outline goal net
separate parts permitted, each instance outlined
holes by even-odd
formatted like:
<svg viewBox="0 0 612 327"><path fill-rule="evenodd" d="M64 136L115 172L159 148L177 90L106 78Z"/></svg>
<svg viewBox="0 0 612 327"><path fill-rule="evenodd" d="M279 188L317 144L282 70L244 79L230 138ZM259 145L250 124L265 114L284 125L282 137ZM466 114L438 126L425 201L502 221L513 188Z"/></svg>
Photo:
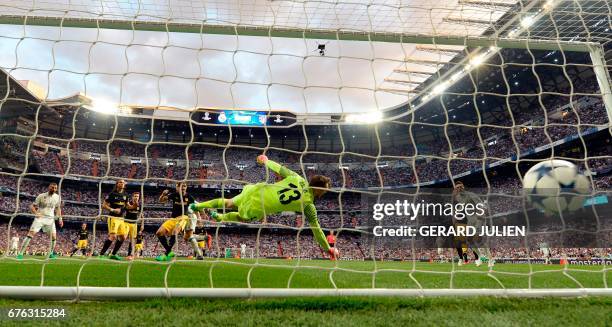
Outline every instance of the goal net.
<svg viewBox="0 0 612 327"><path fill-rule="evenodd" d="M138 1L85 1L66 3L0 0L0 262L0 296L78 299L171 296L305 296L334 295L429 296L453 295L548 296L611 295L612 226L610 206L612 93L610 89L612 9L607 1L524 0L365 1L163 1L156 4ZM187 210L188 195L207 208L196 215ZM307 187L314 175L329 177L329 187ZM258 187L272 191L257 197L240 196ZM56 207L48 185L56 183L61 205ZM261 153L285 168L258 162ZM118 180L126 182L125 191L117 190ZM184 181L188 192L176 191Z"/></svg>

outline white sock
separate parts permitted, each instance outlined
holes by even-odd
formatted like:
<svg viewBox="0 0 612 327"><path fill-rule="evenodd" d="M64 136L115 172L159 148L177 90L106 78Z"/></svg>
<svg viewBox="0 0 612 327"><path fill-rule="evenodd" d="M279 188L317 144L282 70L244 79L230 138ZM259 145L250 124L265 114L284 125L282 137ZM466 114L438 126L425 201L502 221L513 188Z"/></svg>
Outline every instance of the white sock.
<svg viewBox="0 0 612 327"><path fill-rule="evenodd" d="M21 249L18 254L20 255L24 255L23 254L27 248L31 240L31 237L27 236L26 237L23 242Z"/></svg>
<svg viewBox="0 0 612 327"><path fill-rule="evenodd" d="M492 255L490 250L488 247L486 248L479 249L479 250L480 253L484 253L487 258L487 259L491 260L492 259Z"/></svg>

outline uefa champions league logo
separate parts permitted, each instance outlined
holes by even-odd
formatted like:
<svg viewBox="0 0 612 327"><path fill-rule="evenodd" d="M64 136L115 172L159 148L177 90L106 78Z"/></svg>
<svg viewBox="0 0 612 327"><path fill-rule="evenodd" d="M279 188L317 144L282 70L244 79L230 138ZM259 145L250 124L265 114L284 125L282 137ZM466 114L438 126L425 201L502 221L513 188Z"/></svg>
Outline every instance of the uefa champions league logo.
<svg viewBox="0 0 612 327"><path fill-rule="evenodd" d="M223 112L221 112L218 117L218 121L221 123L225 123L227 121L227 117L225 113Z"/></svg>

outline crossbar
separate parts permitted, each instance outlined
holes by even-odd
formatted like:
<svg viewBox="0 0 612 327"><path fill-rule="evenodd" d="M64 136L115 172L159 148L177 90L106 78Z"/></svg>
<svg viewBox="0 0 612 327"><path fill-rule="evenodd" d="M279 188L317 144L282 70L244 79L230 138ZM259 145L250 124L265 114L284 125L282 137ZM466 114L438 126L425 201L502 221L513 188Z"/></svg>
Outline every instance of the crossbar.
<svg viewBox="0 0 612 327"><path fill-rule="evenodd" d="M589 52L590 42L578 42L570 41L483 37L469 36L434 35L382 32L329 30L319 29L284 28L273 26L259 26L196 24L173 22L116 20L106 19L58 17L7 15L0 15L0 24L39 26L44 26L66 28L92 28L145 31L191 33L270 37L320 39L347 41L362 41L446 45L476 47L491 47L542 50L556 50L582 52Z"/></svg>

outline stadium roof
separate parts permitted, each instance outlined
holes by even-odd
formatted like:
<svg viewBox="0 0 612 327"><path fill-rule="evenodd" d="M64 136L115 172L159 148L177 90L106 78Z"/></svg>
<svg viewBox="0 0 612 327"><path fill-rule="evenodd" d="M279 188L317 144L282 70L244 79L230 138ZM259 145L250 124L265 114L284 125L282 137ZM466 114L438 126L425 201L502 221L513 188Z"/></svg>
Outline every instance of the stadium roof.
<svg viewBox="0 0 612 327"><path fill-rule="evenodd" d="M21 40L18 51L11 51L11 42L0 47L16 53L13 67L0 62L18 77L35 80L48 89L50 98L64 97L79 92L114 103L128 103L145 106L186 108L209 107L267 109L286 109L302 114L367 112L402 106L410 99L432 93L448 66L460 67L473 57L465 46L441 45L431 36L464 42L463 37L502 37L527 31L540 38L555 38L554 31L571 32L571 15L563 1L468 0L403 2L399 1L351 1L330 3L325 1L269 1L255 0L237 2L215 1L200 2L192 1L85 1L61 3L52 2L0 1L0 23L15 24L3 33L9 41ZM555 6L562 6L557 29L537 21ZM397 42L397 33L403 33L399 43L337 41L353 39ZM591 13L602 10L601 4L595 4L593 9L584 9L585 20L591 19ZM319 56L316 49L321 44L326 45L325 56ZM39 64L53 52L52 65ZM260 42L262 37L274 36L267 42ZM549 34L532 32L535 27ZM41 26L22 28L23 24Z"/></svg>

